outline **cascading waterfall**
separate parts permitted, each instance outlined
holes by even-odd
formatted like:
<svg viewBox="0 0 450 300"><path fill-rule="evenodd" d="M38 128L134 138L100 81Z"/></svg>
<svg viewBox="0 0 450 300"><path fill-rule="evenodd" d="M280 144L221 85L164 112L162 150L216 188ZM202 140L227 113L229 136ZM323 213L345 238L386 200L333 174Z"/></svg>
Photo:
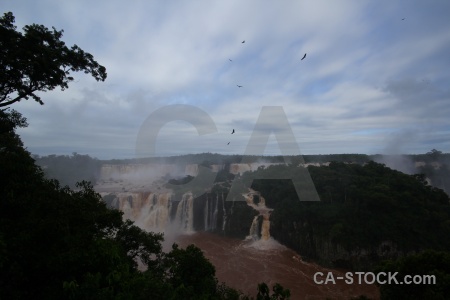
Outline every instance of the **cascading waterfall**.
<svg viewBox="0 0 450 300"><path fill-rule="evenodd" d="M117 208L119 204L119 200L116 196L116 199L115 197L111 203L111 207L116 208Z"/></svg>
<svg viewBox="0 0 450 300"><path fill-rule="evenodd" d="M212 217L213 228L211 229L215 230L216 228L218 212L218 196L216 193L216 199L214 207L213 218Z"/></svg>
<svg viewBox="0 0 450 300"><path fill-rule="evenodd" d="M173 211L173 204L172 193L160 193L162 194L138 192L138 193L119 193L112 202L116 207L124 213L122 218L133 220L137 226L147 231L162 232L168 232L172 231L177 232L190 233L194 232L194 198L192 193L187 193L183 195L181 200L176 207L176 212Z"/></svg>
<svg viewBox="0 0 450 300"><path fill-rule="evenodd" d="M143 195L142 194L132 193L125 193L123 194L119 194L117 202L118 202L118 208L124 213L123 216L124 219L129 219L134 221L138 218L140 214L140 210L142 202Z"/></svg>
<svg viewBox="0 0 450 300"><path fill-rule="evenodd" d="M148 197L146 202L142 208L140 217L136 220L136 224L140 227L150 231L154 231L163 232L167 227L170 222L171 200L171 194L162 194L158 195L154 194L150 194Z"/></svg>
<svg viewBox="0 0 450 300"><path fill-rule="evenodd" d="M230 210L230 215L234 215L233 214L234 207L235 201L234 197L232 203Z"/></svg>
<svg viewBox="0 0 450 300"><path fill-rule="evenodd" d="M242 194L245 198L248 205L259 212L259 215L254 217L252 224L250 228L249 235L247 238L250 238L254 240L259 240L259 231L261 235L261 240L266 241L270 239L270 214L272 209L265 207L265 199L257 192L250 190L250 192L246 194ZM254 197L255 195L258 196L259 200L258 204L255 204ZM259 219L260 215L262 217L262 221L261 228L259 228Z"/></svg>
<svg viewBox="0 0 450 300"><path fill-rule="evenodd" d="M261 229L261 239L264 240L269 240L270 236L270 224L269 215L270 214L266 213L263 215L263 219Z"/></svg>
<svg viewBox="0 0 450 300"><path fill-rule="evenodd" d="M225 232L233 212L234 206L234 198L229 209L225 203L225 197L224 193L206 194L203 207L194 206L194 197L191 192L185 193L182 197L180 201L175 203L171 192L160 193L132 192L120 193L110 202L116 208L124 212L123 217L131 220L144 230L157 232L190 233L194 232L198 226L206 231L218 231ZM247 238L264 241L271 239L270 234L270 213L273 210L265 206L265 199L261 197L259 193L251 190L248 194L244 194L247 204L260 213L252 221ZM194 220L194 216L202 218L204 220Z"/></svg>
<svg viewBox="0 0 450 300"><path fill-rule="evenodd" d="M221 195L221 199L219 199L219 195L217 193L215 199L209 195L206 196L206 199L203 212L204 226L204 231L214 231L219 228L224 232L227 220L227 215L223 192ZM222 219L221 227L218 227L220 222ZM222 202L222 205L220 209L220 202Z"/></svg>
<svg viewBox="0 0 450 300"><path fill-rule="evenodd" d="M246 239L258 240L259 238L258 234L259 230L259 215L255 216L252 222L249 232L249 234Z"/></svg>
<svg viewBox="0 0 450 300"><path fill-rule="evenodd" d="M225 203L223 193L221 195L222 204L223 214L222 227L222 231L225 231L226 222L227 220L227 216L225 207Z"/></svg>
<svg viewBox="0 0 450 300"><path fill-rule="evenodd" d="M210 226L208 222L209 221L208 216L209 218L209 207L208 203L209 199L208 200L208 196L206 193L206 199L204 211L204 230L207 231L209 230L209 226Z"/></svg>
<svg viewBox="0 0 450 300"><path fill-rule="evenodd" d="M193 223L193 201L194 199L192 193L187 193L183 195L182 199L178 205L177 208L175 220L175 225L184 232L186 233L190 233L194 232Z"/></svg>
<svg viewBox="0 0 450 300"><path fill-rule="evenodd" d="M204 215L205 231L213 231L215 230L217 225L218 207L218 196L216 196L216 200L215 201L211 198L206 197L206 201L204 211Z"/></svg>

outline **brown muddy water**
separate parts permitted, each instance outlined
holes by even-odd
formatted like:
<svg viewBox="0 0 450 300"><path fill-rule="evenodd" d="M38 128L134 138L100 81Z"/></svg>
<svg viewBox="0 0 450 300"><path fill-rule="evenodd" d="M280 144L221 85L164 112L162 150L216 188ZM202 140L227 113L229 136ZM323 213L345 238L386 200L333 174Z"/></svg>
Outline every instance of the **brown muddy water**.
<svg viewBox="0 0 450 300"><path fill-rule="evenodd" d="M191 244L195 245L203 250L204 254L216 268L216 276L220 282L224 282L228 285L243 292L248 295L255 297L257 292L257 284L263 282L272 287L276 282L291 290L291 299L306 299L310 300L317 299L349 299L363 295L371 299L380 299L379 290L376 285L360 284L354 283L350 285L341 280L336 280L336 283L318 284L314 282L314 273L321 272L325 275L318 278L324 281L328 272L332 272L335 278L339 276L344 276L344 272L336 270L323 268L313 263L304 262L297 253L272 239L266 241L240 240L203 232L179 236L174 240L183 248Z"/></svg>

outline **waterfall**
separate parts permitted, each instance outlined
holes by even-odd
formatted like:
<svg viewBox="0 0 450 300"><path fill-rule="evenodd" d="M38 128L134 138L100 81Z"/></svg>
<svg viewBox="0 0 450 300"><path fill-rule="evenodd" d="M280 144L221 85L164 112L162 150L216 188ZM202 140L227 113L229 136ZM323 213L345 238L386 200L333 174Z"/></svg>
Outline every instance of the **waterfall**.
<svg viewBox="0 0 450 300"><path fill-rule="evenodd" d="M261 240L266 241L270 239L270 214L272 209L266 207L265 203L265 199L257 192L250 190L250 192L246 194L242 194L245 198L248 205L257 211L258 211L259 215L254 218L251 226L249 235L247 239L259 240L259 232L261 235ZM260 232L259 231L259 221L258 219L261 215L262 221ZM258 204L255 204L255 195L259 198Z"/></svg>
<svg viewBox="0 0 450 300"><path fill-rule="evenodd" d="M227 220L227 216L225 207L225 203L223 193L221 194L222 202L223 215L222 226L222 231L225 231L226 222Z"/></svg>
<svg viewBox="0 0 450 300"><path fill-rule="evenodd" d="M210 226L208 222L209 210L208 200L208 196L206 193L206 199L204 211L204 230L207 231L209 230L209 226Z"/></svg>
<svg viewBox="0 0 450 300"><path fill-rule="evenodd" d="M204 231L215 231L218 227L217 223L220 221L220 216L219 209L220 201L217 193L215 200L210 196L206 195L206 200L204 208L204 213L203 217L204 221ZM224 197L223 192L221 196L222 206L222 212L223 216L222 220L222 224L220 228L224 231L225 229L227 218Z"/></svg>
<svg viewBox="0 0 450 300"><path fill-rule="evenodd" d="M167 228L167 226L170 222L171 198L171 194L163 194L157 195L151 193L147 198L141 210L141 214L139 218L137 218L136 223L139 227L146 229L144 230L162 232Z"/></svg>
<svg viewBox="0 0 450 300"><path fill-rule="evenodd" d="M204 212L205 227L204 225L205 231L213 231L216 229L218 210L218 196L216 196L216 200L214 201L210 198L206 197L206 202Z"/></svg>
<svg viewBox="0 0 450 300"><path fill-rule="evenodd" d="M140 213L140 207L142 195L141 194L129 193L122 193L117 196L118 208L124 213L123 216L124 219L136 220Z"/></svg>
<svg viewBox="0 0 450 300"><path fill-rule="evenodd" d="M265 213L263 216L263 220L261 228L261 239L264 240L269 240L270 236L270 226L269 213Z"/></svg>
<svg viewBox="0 0 450 300"><path fill-rule="evenodd" d="M259 228L259 219L258 221L259 215L255 216L252 222L249 232L249 234L246 239L258 240L259 238L258 234Z"/></svg>
<svg viewBox="0 0 450 300"><path fill-rule="evenodd" d="M232 205L230 209L230 215L233 215L233 211L235 202L235 198L233 197Z"/></svg>
<svg viewBox="0 0 450 300"><path fill-rule="evenodd" d="M116 196L116 198L114 198L111 204L111 207L117 209L119 206L119 200Z"/></svg>
<svg viewBox="0 0 450 300"><path fill-rule="evenodd" d="M193 197L192 193L187 193L183 195L182 199L178 205L177 208L175 220L175 225L184 232L189 233L190 233L194 232L193 223Z"/></svg>
<svg viewBox="0 0 450 300"><path fill-rule="evenodd" d="M213 218L212 220L213 224L213 228L211 229L216 229L217 222L218 210L218 196L216 193L216 200L214 208Z"/></svg>
<svg viewBox="0 0 450 300"><path fill-rule="evenodd" d="M190 233L194 232L194 198L192 193L185 193L182 197L181 201L174 206L171 192L158 193L146 192L128 192L124 193L118 193L111 203L117 204L117 208L123 212L123 219L128 219L135 222L135 225L147 231L170 233L168 232L177 232ZM205 229L215 225L211 224L212 218L208 218L208 213L211 209L211 199L207 199L205 211ZM214 216L213 212L210 213Z"/></svg>

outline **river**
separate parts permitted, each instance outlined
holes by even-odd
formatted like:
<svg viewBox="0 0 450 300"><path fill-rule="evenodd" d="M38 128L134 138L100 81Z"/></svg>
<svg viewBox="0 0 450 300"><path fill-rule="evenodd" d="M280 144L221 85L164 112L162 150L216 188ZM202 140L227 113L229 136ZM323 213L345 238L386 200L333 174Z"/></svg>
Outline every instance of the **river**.
<svg viewBox="0 0 450 300"><path fill-rule="evenodd" d="M316 264L303 261L297 253L272 239L265 241L242 240L225 237L205 232L200 232L187 235L178 236L175 241L183 247L193 244L202 249L205 255L216 268L216 277L222 282L251 296L256 296L257 284L263 282L272 287L276 282L291 290L291 299L345 299L349 299L364 295L370 299L380 299L379 290L376 285L360 284L347 284L342 280L335 280L336 283L318 284L314 282L314 274L321 271L324 275L317 278L324 281L328 272L332 272L335 279L339 276L344 277L345 272L321 267Z"/></svg>

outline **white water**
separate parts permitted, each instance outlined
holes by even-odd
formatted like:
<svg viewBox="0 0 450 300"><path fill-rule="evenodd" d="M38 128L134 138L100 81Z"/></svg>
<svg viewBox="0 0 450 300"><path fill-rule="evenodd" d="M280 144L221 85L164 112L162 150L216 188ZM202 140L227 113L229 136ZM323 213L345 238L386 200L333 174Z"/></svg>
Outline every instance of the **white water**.
<svg viewBox="0 0 450 300"><path fill-rule="evenodd" d="M218 200L218 196L216 193L216 200L215 202L213 215L212 222L212 226L213 228L211 229L216 229L217 220L218 212L218 204L219 198Z"/></svg>
<svg viewBox="0 0 450 300"><path fill-rule="evenodd" d="M209 202L208 195L206 195L206 199L204 211L204 231L208 231L209 229L209 222L208 224L209 218L208 220L209 214Z"/></svg>
<svg viewBox="0 0 450 300"><path fill-rule="evenodd" d="M194 199L192 193L187 193L183 195L182 199L178 205L177 208L175 222L176 225L181 232L188 233L194 233L193 222L193 201Z"/></svg>
<svg viewBox="0 0 450 300"><path fill-rule="evenodd" d="M223 216L222 227L222 231L225 231L226 222L227 220L227 216L225 206L224 196L223 193L221 194L222 202Z"/></svg>
<svg viewBox="0 0 450 300"><path fill-rule="evenodd" d="M249 235L247 239L259 240L259 233L263 241L267 241L271 239L270 232L270 214L273 209L267 208L265 204L265 199L257 192L251 189L250 192L243 195L246 200L247 204L254 209L259 212L259 215L255 216L250 227ZM261 228L259 228L259 219L260 215L262 217L262 221ZM255 203L255 196L258 196L259 200L258 204Z"/></svg>
<svg viewBox="0 0 450 300"><path fill-rule="evenodd" d="M132 220L139 227L147 231L170 233L190 233L194 232L193 221L193 205L194 199L192 193L187 193L183 195L181 200L176 207L176 216L171 219L172 206L174 205L171 193L162 193L158 194L154 193L132 192L126 193L118 193L116 197L111 204L123 212L123 218Z"/></svg>
<svg viewBox="0 0 450 300"><path fill-rule="evenodd" d="M142 208L139 216L136 220L136 225L147 230L151 230L159 232L164 232L170 222L170 212L172 204L170 195L166 194L155 195L157 194L149 194L148 199Z"/></svg>
<svg viewBox="0 0 450 300"><path fill-rule="evenodd" d="M259 233L259 219L258 221L259 216L255 216L250 227L249 234L246 238L248 240L258 240L259 238L258 231Z"/></svg>

